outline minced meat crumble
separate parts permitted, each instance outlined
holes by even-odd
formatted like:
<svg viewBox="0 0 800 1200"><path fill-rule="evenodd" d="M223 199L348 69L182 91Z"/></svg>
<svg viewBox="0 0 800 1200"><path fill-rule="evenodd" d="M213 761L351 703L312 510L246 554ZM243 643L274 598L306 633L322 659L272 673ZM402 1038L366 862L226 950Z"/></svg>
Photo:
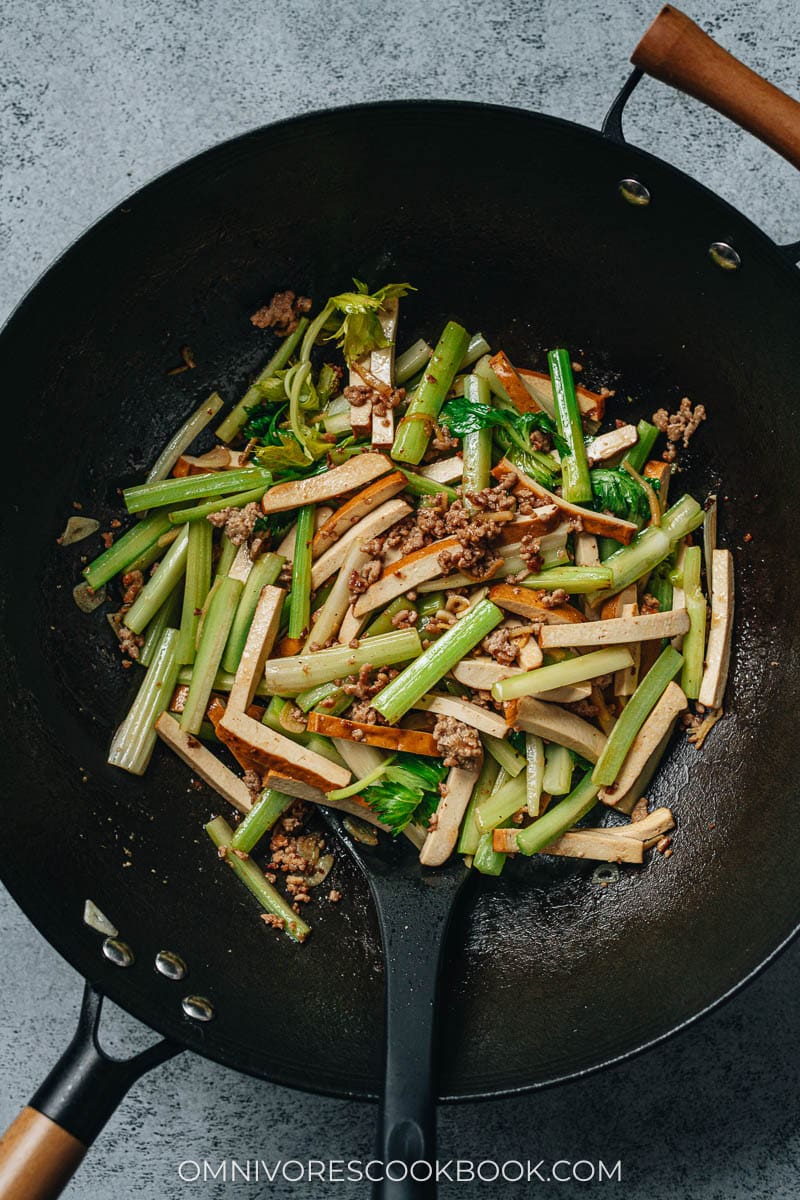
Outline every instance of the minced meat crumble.
<svg viewBox="0 0 800 1200"><path fill-rule="evenodd" d="M445 767L473 768L480 760L482 753L481 743L477 730L450 716L438 716L432 732Z"/></svg>

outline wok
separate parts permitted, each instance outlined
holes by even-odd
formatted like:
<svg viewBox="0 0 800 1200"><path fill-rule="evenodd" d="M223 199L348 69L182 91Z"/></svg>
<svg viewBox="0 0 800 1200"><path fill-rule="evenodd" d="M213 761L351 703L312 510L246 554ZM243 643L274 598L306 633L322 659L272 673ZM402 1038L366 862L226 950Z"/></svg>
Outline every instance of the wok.
<svg viewBox="0 0 800 1200"><path fill-rule="evenodd" d="M452 924L442 976L438 1075L441 1100L498 1096L573 1078L651 1046L717 1004L768 962L799 928L800 886L792 837L800 750L795 728L800 689L800 628L791 619L800 554L791 504L800 480L795 394L799 246L782 248L704 187L622 139L621 112L644 69L726 111L800 167L800 106L735 62L677 11L666 8L633 55L638 65L608 117L603 133L517 109L448 102L389 103L322 112L261 128L203 153L159 178L105 217L64 254L23 301L0 337L0 371L12 415L3 485L0 649L6 672L0 702L7 744L1 806L0 877L38 929L90 984L76 1041L1 1144L0 1192L25 1199L56 1194L129 1084L146 1068L184 1047L269 1081L343 1097L375 1098L381 1079L382 948L365 881L347 855L339 855L333 882L345 899L315 913L313 938L302 949L267 933L231 873L220 870L200 826L218 806L214 795L187 789L187 769L164 752L141 781L106 767L107 744L136 684L123 673L104 617L77 612L71 597L85 543L65 551L55 543L75 500L105 528L120 509L117 487L139 478L173 430L212 388L236 397L269 351L246 317L275 290L289 285L319 301L357 276L373 283L408 278L420 290L404 304L404 343L454 316L525 364L555 343L583 350L587 383L611 383L644 414L687 393L711 413L678 482L697 495L721 489L721 539L737 556L738 618L727 714L699 754L682 740L674 745L649 794L678 816L674 855L624 873L613 888L592 886L592 865L541 858L512 864L500 879L470 881ZM128 1065L108 1062L93 1042L100 995L106 995L168 1039ZM103 956L100 936L81 921L87 897L111 917L135 961ZM190 971L178 982L153 969L162 950L180 954ZM167 377L182 341L195 350L197 370ZM465 171L480 147L492 169Z"/></svg>

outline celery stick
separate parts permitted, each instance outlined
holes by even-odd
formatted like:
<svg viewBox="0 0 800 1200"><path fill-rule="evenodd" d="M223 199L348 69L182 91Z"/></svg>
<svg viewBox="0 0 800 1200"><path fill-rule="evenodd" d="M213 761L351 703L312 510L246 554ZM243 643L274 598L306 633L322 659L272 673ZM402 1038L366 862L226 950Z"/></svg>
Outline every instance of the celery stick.
<svg viewBox="0 0 800 1200"><path fill-rule="evenodd" d="M280 573L284 560L280 555L268 553L262 555L254 562L247 580L243 588L222 660L222 667L225 672L236 673L259 598L264 587L274 584Z"/></svg>
<svg viewBox="0 0 800 1200"><path fill-rule="evenodd" d="M149 666L154 656L164 630L168 627L178 627L181 609L181 596L180 587L176 586L155 614L146 627L145 640L141 648L138 661L144 667Z"/></svg>
<svg viewBox="0 0 800 1200"><path fill-rule="evenodd" d="M396 723L421 697L434 688L441 678L503 620L504 615L491 601L484 599L470 609L448 630L382 690L372 701L373 707L391 724ZM374 644L374 638L365 643L368 651Z"/></svg>
<svg viewBox="0 0 800 1200"><path fill-rule="evenodd" d="M548 743L545 752L545 762L543 782L543 790L553 796L567 795L570 791L573 769L573 761L568 749L562 746Z"/></svg>
<svg viewBox="0 0 800 1200"><path fill-rule="evenodd" d="M83 569L82 573L90 587L97 590L114 576L124 571L151 548L156 547L160 537L170 529L168 514L161 512L150 514L123 534L106 550ZM151 561L158 557L157 549Z"/></svg>
<svg viewBox="0 0 800 1200"><path fill-rule="evenodd" d="M527 771L526 807L529 815L534 817L539 816L542 792L552 790L545 787L544 781L545 775L545 750L544 743L541 737L528 733L525 737L526 749Z"/></svg>
<svg viewBox="0 0 800 1200"><path fill-rule="evenodd" d="M436 420L469 344L469 336L463 327L452 321L447 324L441 336L419 387L398 427L391 453L393 460L417 465L424 456Z"/></svg>
<svg viewBox="0 0 800 1200"><path fill-rule="evenodd" d="M605 564L601 566L564 566L558 565L550 567L536 575L530 575L522 582L523 586L534 589L545 589L550 590L563 589L572 594L585 594L590 593L611 583L612 577L611 572Z"/></svg>
<svg viewBox="0 0 800 1200"><path fill-rule="evenodd" d="M468 344L464 356L459 364L458 371L463 371L484 356L490 353L491 348L488 342L482 333L478 332L470 336Z"/></svg>
<svg viewBox="0 0 800 1200"><path fill-rule="evenodd" d="M407 480L406 492L421 497L444 494L451 500L457 499L458 494L455 488L420 475L413 471L398 467Z"/></svg>
<svg viewBox="0 0 800 1200"><path fill-rule="evenodd" d="M613 785L636 735L666 688L683 664L683 657L672 646L667 646L640 683L623 710L608 738L592 774L592 779L599 787Z"/></svg>
<svg viewBox="0 0 800 1200"><path fill-rule="evenodd" d="M392 665L412 659L421 653L421 644L417 630L400 630L363 641L354 649L348 646L337 646L307 654L270 660L266 665L265 676L268 692L273 695L294 696L320 684L358 672L361 666L368 664Z"/></svg>
<svg viewBox="0 0 800 1200"><path fill-rule="evenodd" d="M396 357L395 364L395 380L397 387L404 384L423 369L429 360L433 352L432 347L422 339L418 339L405 351Z"/></svg>
<svg viewBox="0 0 800 1200"><path fill-rule="evenodd" d="M285 367L308 327L309 321L304 315L298 321L296 329L284 339L280 347L259 373L242 398L216 429L216 436L226 442L230 442L247 422L250 409L257 407L262 402L262 392L260 386Z"/></svg>
<svg viewBox="0 0 800 1200"><path fill-rule="evenodd" d="M404 596L399 596L392 601L365 629L359 637L366 638L390 632L395 628L391 619L402 611L418 612L417 605L409 600Z"/></svg>
<svg viewBox="0 0 800 1200"><path fill-rule="evenodd" d="M221 496L261 485L268 487L271 481L271 473L257 467L247 467L236 470L209 472L137 485L124 489L122 494L128 511L132 513L151 507L160 507L192 500Z"/></svg>
<svg viewBox="0 0 800 1200"><path fill-rule="evenodd" d="M237 555L238 547L233 544L228 536L223 533L221 538L219 555L216 564L216 576L223 576L227 575Z"/></svg>
<svg viewBox="0 0 800 1200"><path fill-rule="evenodd" d="M185 526L181 531L178 538L173 542L157 569L144 586L124 618L124 624L135 633L141 633L160 607L180 581L184 575L188 550L188 530Z"/></svg>
<svg viewBox="0 0 800 1200"><path fill-rule="evenodd" d="M197 734L202 722L234 617L243 586L240 581L226 577L220 579L204 620L188 693L180 723L181 728L184 732Z"/></svg>
<svg viewBox="0 0 800 1200"><path fill-rule="evenodd" d="M292 639L301 639L307 635L310 621L311 573L311 558L315 524L315 505L303 505L297 512L296 535L292 566L291 596L287 636Z"/></svg>
<svg viewBox="0 0 800 1200"><path fill-rule="evenodd" d="M167 628L163 633L159 645L145 674L130 710L113 737L108 756L108 763L141 777L147 768L157 740L154 726L157 719L166 709L174 690L178 669L175 652L178 636L177 629Z"/></svg>
<svg viewBox="0 0 800 1200"><path fill-rule="evenodd" d="M517 776L509 780L478 805L474 814L475 823L480 833L486 833L497 827L526 805L527 795L527 785L526 772L522 772Z"/></svg>
<svg viewBox="0 0 800 1200"><path fill-rule="evenodd" d="M576 503L590 503L593 496L580 411L577 398L569 353L564 349L555 349L548 352L548 362L551 378L558 431L569 447L569 453L561 455L562 491L564 499Z"/></svg>
<svg viewBox="0 0 800 1200"><path fill-rule="evenodd" d="M224 855L225 861L255 897L266 911L285 921L284 930L293 941L303 942L310 932L310 928L293 910L288 902L266 879L263 873L250 858L243 859L230 851ZM233 840L234 832L222 817L216 817L205 826L206 831L217 849L229 849Z"/></svg>
<svg viewBox="0 0 800 1200"><path fill-rule="evenodd" d="M530 855L540 851L577 823L596 803L599 786L593 780L591 774L587 773L568 796L563 800L549 809L545 814L517 834L517 848L522 854Z"/></svg>
<svg viewBox="0 0 800 1200"><path fill-rule="evenodd" d="M507 856L504 852L495 851L492 844L493 836L490 831L481 835L475 850L473 860L473 868L482 874L492 876L499 876L504 868Z"/></svg>
<svg viewBox="0 0 800 1200"><path fill-rule="evenodd" d="M230 845L231 849L236 849L249 854L260 840L275 824L280 816L291 806L296 798L266 787L246 817L235 829Z"/></svg>
<svg viewBox="0 0 800 1200"><path fill-rule="evenodd" d="M683 640L682 651L684 660L681 678L681 685L688 699L698 699L703 674L705 650L705 639L707 619L707 604L701 588L701 562L702 552L700 546L690 546L685 549L683 564L683 581L686 609L690 619L690 627Z"/></svg>
<svg viewBox="0 0 800 1200"><path fill-rule="evenodd" d="M213 527L207 522L200 522L188 526L188 546L179 641L176 654L178 662L183 665L194 663L197 636L201 612L211 586L211 568Z"/></svg>
<svg viewBox="0 0 800 1200"><path fill-rule="evenodd" d="M462 822L458 846L458 852L462 854L474 854L477 848L481 833L475 820L475 812L478 806L490 796L499 774L500 768L494 759L488 753L484 758L480 774L474 788Z"/></svg>
<svg viewBox="0 0 800 1200"><path fill-rule="evenodd" d="M210 422L222 406L224 400L214 391L175 433L164 448L146 477L146 482L150 483L167 478L176 462L199 434Z"/></svg>
<svg viewBox="0 0 800 1200"><path fill-rule="evenodd" d="M610 647L521 673L496 682L492 687L492 695L496 700L505 701L527 696L534 696L547 691L585 681L630 666L633 660L629 650L624 647Z"/></svg>
<svg viewBox="0 0 800 1200"><path fill-rule="evenodd" d="M648 459L659 432L657 428L649 422L642 420L637 423L638 441L623 455L623 461L627 461L637 472L641 472Z"/></svg>
<svg viewBox="0 0 800 1200"><path fill-rule="evenodd" d="M621 548L604 560L603 567L612 572L611 586L592 593L588 601L595 607L650 572L671 553L675 543L702 524L704 516L702 507L691 496L684 496L663 515L661 525L647 527L627 546Z"/></svg>
<svg viewBox="0 0 800 1200"><path fill-rule="evenodd" d="M482 739L486 750L494 759L501 768L506 771L509 776L516 777L526 767L526 760L514 748L506 738L497 738L491 735L483 735Z"/></svg>
<svg viewBox="0 0 800 1200"><path fill-rule="evenodd" d="M462 440L463 472L462 493L466 498L471 493L479 492L489 486L492 454L492 431L490 426L464 435ZM465 397L471 402L490 407L491 397L489 386L485 379L473 374L465 380Z"/></svg>

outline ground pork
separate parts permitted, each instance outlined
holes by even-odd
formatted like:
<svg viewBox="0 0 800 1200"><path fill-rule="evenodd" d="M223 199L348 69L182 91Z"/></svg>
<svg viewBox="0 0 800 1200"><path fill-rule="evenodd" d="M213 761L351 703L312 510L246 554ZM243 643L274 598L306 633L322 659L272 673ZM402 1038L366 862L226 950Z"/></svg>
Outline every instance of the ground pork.
<svg viewBox="0 0 800 1200"><path fill-rule="evenodd" d="M538 602L542 608L555 608L568 602L569 597L567 592L561 588L557 588L550 592L544 592L541 596Z"/></svg>
<svg viewBox="0 0 800 1200"><path fill-rule="evenodd" d="M383 566L381 558L371 558L360 571L356 570L352 571L348 582L348 586L351 596L363 594L369 587L381 577Z"/></svg>
<svg viewBox="0 0 800 1200"><path fill-rule="evenodd" d="M369 700L380 692L398 673L397 669L389 667L374 667L370 664L365 664L360 668L358 676L350 676L343 684L343 691L359 700Z"/></svg>
<svg viewBox="0 0 800 1200"><path fill-rule="evenodd" d="M144 644L145 639L143 634L136 634L123 624L123 619L128 606L124 606L121 610L110 616L110 622L117 638L119 648L125 660L139 660L141 648Z"/></svg>
<svg viewBox="0 0 800 1200"><path fill-rule="evenodd" d="M278 336L287 336L296 330L300 316L310 310L312 302L309 298L295 295L294 291L286 290L274 294L268 304L261 307L251 315L250 320L253 325L261 329L274 328Z"/></svg>
<svg viewBox="0 0 800 1200"><path fill-rule="evenodd" d="M526 534L522 539L520 545L520 553L530 572L537 573L541 571L543 561L541 553L540 540L531 534Z"/></svg>
<svg viewBox="0 0 800 1200"><path fill-rule="evenodd" d="M582 718L590 720L596 718L598 711L597 706L589 699L583 699L564 706L571 711Z"/></svg>
<svg viewBox="0 0 800 1200"><path fill-rule="evenodd" d="M533 429L530 434L530 441L533 450L548 453L552 448L551 440L547 434L537 429Z"/></svg>
<svg viewBox="0 0 800 1200"><path fill-rule="evenodd" d="M645 592L640 600L639 609L640 615L650 615L660 612L660 605L658 599L652 594Z"/></svg>
<svg viewBox="0 0 800 1200"><path fill-rule="evenodd" d="M446 767L460 767L467 768L474 767L481 757L482 751L479 735L475 729L449 716L438 716L433 731L433 736Z"/></svg>
<svg viewBox="0 0 800 1200"><path fill-rule="evenodd" d="M391 621L392 626L396 629L407 629L413 627L418 622L418 613L412 609L402 609L392 616Z"/></svg>
<svg viewBox="0 0 800 1200"><path fill-rule="evenodd" d="M139 570L134 570L125 573L122 577L123 594L122 599L122 603L125 609L132 605L144 585L143 573Z"/></svg>
<svg viewBox="0 0 800 1200"><path fill-rule="evenodd" d="M347 719L361 724L374 725L387 725L388 723L383 716L374 709L368 698L355 702L347 714Z"/></svg>
<svg viewBox="0 0 800 1200"><path fill-rule="evenodd" d="M519 646L510 638L508 629L498 628L484 638L481 644L482 649L500 664L510 666L515 664L519 657Z"/></svg>
<svg viewBox="0 0 800 1200"><path fill-rule="evenodd" d="M694 406L688 397L683 397L680 402L678 410L670 414L662 407L652 415L653 424L668 438L668 445L662 455L663 461L672 462L676 460L678 443L687 447L691 438L707 416L705 407L701 404Z"/></svg>
<svg viewBox="0 0 800 1200"><path fill-rule="evenodd" d="M511 473L503 475L497 485L485 488L476 492L468 492L466 497L473 508L493 512L511 510L516 507L516 499L511 490L516 484L517 480L515 475Z"/></svg>
<svg viewBox="0 0 800 1200"><path fill-rule="evenodd" d="M443 453L458 447L458 439L450 436L449 431L445 428L435 425L430 445L432 451Z"/></svg>
<svg viewBox="0 0 800 1200"><path fill-rule="evenodd" d="M261 775L254 770L249 769L244 772L243 781L254 801L260 794L263 789L263 781Z"/></svg>
<svg viewBox="0 0 800 1200"><path fill-rule="evenodd" d="M242 508L227 507L209 515L207 519L215 528L224 528L226 535L235 546L240 546L251 537L256 522L262 514L260 506L255 502L249 504Z"/></svg>
<svg viewBox="0 0 800 1200"><path fill-rule="evenodd" d="M270 839L270 860L267 867L267 872L282 872L286 877L287 890L294 900L293 910L299 912L299 905L311 901L306 876L313 872L326 843L320 834L302 834L301 831L309 812L309 806L301 801L295 801L274 827Z"/></svg>

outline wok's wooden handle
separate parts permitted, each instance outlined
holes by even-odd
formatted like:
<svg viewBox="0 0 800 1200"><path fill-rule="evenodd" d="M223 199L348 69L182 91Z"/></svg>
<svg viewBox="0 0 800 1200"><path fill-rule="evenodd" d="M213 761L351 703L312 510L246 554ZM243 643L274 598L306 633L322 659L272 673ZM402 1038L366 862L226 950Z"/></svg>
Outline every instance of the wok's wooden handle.
<svg viewBox="0 0 800 1200"><path fill-rule="evenodd" d="M0 1200L51 1200L60 1195L86 1154L86 1147L76 1138L50 1119L31 1107L25 1107L0 1140Z"/></svg>
<svg viewBox="0 0 800 1200"><path fill-rule="evenodd" d="M759 138L800 170L800 103L761 77L721 47L682 12L670 5L665 5L634 51L631 61L644 72L699 99Z"/></svg>

